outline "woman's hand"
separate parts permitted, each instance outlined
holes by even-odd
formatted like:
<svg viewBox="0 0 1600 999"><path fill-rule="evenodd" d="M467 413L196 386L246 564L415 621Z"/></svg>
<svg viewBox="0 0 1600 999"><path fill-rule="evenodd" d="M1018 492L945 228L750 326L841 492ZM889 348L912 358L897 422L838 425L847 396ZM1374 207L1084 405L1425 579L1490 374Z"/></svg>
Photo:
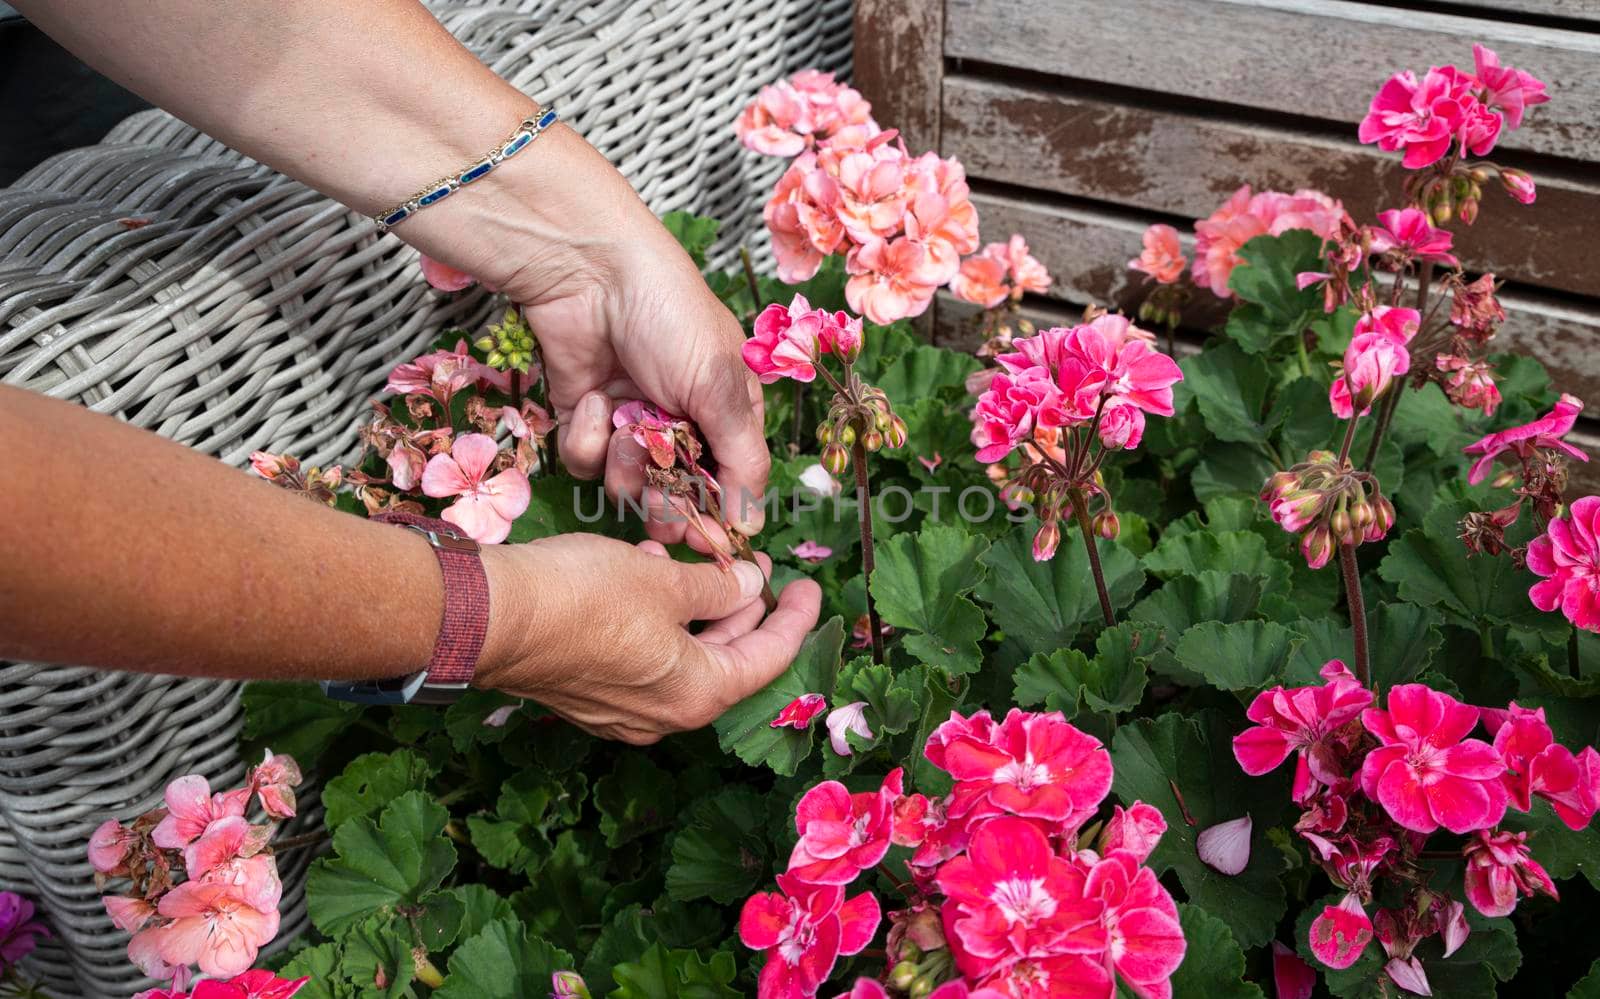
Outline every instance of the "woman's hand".
<svg viewBox="0 0 1600 999"><path fill-rule="evenodd" d="M819 615L821 591L811 580L796 581L783 589L777 610L765 617L758 591L771 563L761 555L761 569L741 561L728 572L711 563L687 564L670 559L661 545L650 540L637 547L596 535L571 534L520 545L486 547L483 556L491 587L491 625L475 684L531 699L598 736L648 745L669 734L701 727L784 672ZM710 622L693 635L687 626L696 621Z"/></svg>

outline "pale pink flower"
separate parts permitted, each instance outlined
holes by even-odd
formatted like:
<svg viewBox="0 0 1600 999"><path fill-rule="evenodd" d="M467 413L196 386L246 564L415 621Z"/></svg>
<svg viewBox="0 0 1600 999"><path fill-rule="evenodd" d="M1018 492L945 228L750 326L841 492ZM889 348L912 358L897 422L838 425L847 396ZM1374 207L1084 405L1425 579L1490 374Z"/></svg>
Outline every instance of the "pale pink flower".
<svg viewBox="0 0 1600 999"><path fill-rule="evenodd" d="M463 290L477 283L477 279L466 273L432 258L424 254L420 256L419 264L422 274L429 285L440 291L453 292Z"/></svg>
<svg viewBox="0 0 1600 999"><path fill-rule="evenodd" d="M851 276L846 285L846 298L852 310L881 325L920 314L926 309L937 288L949 279L949 274L941 274L940 265L924 244L908 237L899 237L889 241L877 237L852 248L846 259L846 269Z"/></svg>
<svg viewBox="0 0 1600 999"><path fill-rule="evenodd" d="M1453 900L1436 900L1434 908L1438 926L1443 942L1443 957L1447 959L1463 945L1470 934L1470 927L1466 919L1464 907L1461 902Z"/></svg>
<svg viewBox="0 0 1600 999"><path fill-rule="evenodd" d="M254 472L263 478L272 481L287 473L295 473L299 471L300 463L297 458L287 455L279 455L262 451L253 451L249 457L249 462Z"/></svg>
<svg viewBox="0 0 1600 999"><path fill-rule="evenodd" d="M1457 834L1491 827L1501 820L1509 800L1502 780L1506 767L1499 753L1487 742L1464 738L1478 723L1478 711L1422 684L1401 684L1388 691L1388 709L1368 708L1361 714L1364 727L1382 744L1366 756L1359 776L1364 794L1381 806L1403 828L1428 834L1442 826Z"/></svg>
<svg viewBox="0 0 1600 999"><path fill-rule="evenodd" d="M831 498L842 494L842 484L820 464L813 464L802 470L798 477L800 485L809 493L820 498Z"/></svg>
<svg viewBox="0 0 1600 999"><path fill-rule="evenodd" d="M1476 43L1473 47L1475 65L1474 76L1485 89L1487 106L1503 116L1508 127L1514 129L1520 127L1522 117L1526 109L1549 101L1544 83L1527 72L1500 65L1497 54L1485 46Z"/></svg>
<svg viewBox="0 0 1600 999"><path fill-rule="evenodd" d="M1311 999L1317 983L1317 972L1296 954L1294 950L1274 939L1272 946L1274 985L1276 999Z"/></svg>
<svg viewBox="0 0 1600 999"><path fill-rule="evenodd" d="M1575 626L1591 632L1600 632L1600 496L1586 496L1572 502L1567 515L1550 521L1545 533L1530 542L1526 555L1527 569L1544 578L1529 590L1530 601L1542 611L1560 610Z"/></svg>
<svg viewBox="0 0 1600 999"><path fill-rule="evenodd" d="M845 885L855 880L860 873L881 863L890 846L894 820L894 804L903 792L902 769L897 768L888 774L879 790L852 794L838 781L823 781L808 790L797 805L795 823L799 838L788 860L788 875L807 884Z"/></svg>
<svg viewBox="0 0 1600 999"><path fill-rule="evenodd" d="M279 920L277 910L263 912L247 904L232 887L202 882L186 882L167 892L158 905L158 913L173 922L156 929L143 931L158 934L157 945L162 960L172 966L197 965L203 974L214 977L230 977L248 970L257 958L260 948L273 939L277 932Z"/></svg>
<svg viewBox="0 0 1600 999"><path fill-rule="evenodd" d="M233 856L210 870L196 882L226 887L246 904L262 912L277 911L282 895L282 884L279 877L274 856L269 853L255 853L248 856Z"/></svg>
<svg viewBox="0 0 1600 999"><path fill-rule="evenodd" d="M941 464L943 460L941 455L936 451L931 459L920 455L916 456L918 461L925 469L930 474L934 473Z"/></svg>
<svg viewBox="0 0 1600 999"><path fill-rule="evenodd" d="M634 441L649 453L653 462L661 468L671 468L677 463L678 435L690 431L690 425L680 417L665 411L651 403L640 400L630 400L617 407L611 416L614 428L627 430Z"/></svg>
<svg viewBox="0 0 1600 999"><path fill-rule="evenodd" d="M1097 428L1098 435L1106 448L1131 450L1137 448L1141 442L1146 420L1143 410L1130 403L1120 402L1106 405Z"/></svg>
<svg viewBox="0 0 1600 999"><path fill-rule="evenodd" d="M1354 739L1353 724L1373 702L1372 693L1349 673L1340 660L1331 660L1323 667L1324 685L1288 689L1278 686L1257 695L1245 713L1248 719L1257 724L1233 737L1233 753L1245 773L1257 777L1279 767L1292 751L1298 755L1292 794L1295 801L1305 803L1320 785L1331 785L1343 778L1340 759Z"/></svg>
<svg viewBox="0 0 1600 999"><path fill-rule="evenodd" d="M1020 298L1023 293L1041 294L1049 290L1052 280L1044 265L1032 255L1024 238L1018 234L1013 234L1005 245L1005 254L1009 263L1013 298Z"/></svg>
<svg viewBox="0 0 1600 999"><path fill-rule="evenodd" d="M754 100L744 108L736 122L736 132L741 143L751 150L766 155L790 157L798 155L807 148L809 135L795 130L808 110L804 97L786 80L761 88Z"/></svg>
<svg viewBox="0 0 1600 999"><path fill-rule="evenodd" d="M843 887L832 885L807 885L787 875L778 875L779 892L759 893L747 900L740 915L739 936L744 946L765 952L766 958L757 986L761 997L812 997L833 970L839 956L857 954L869 944L882 917L876 897L867 891L846 901Z"/></svg>
<svg viewBox="0 0 1600 999"><path fill-rule="evenodd" d="M493 728L503 728L509 721L512 715L522 708L522 702L516 704L503 705L495 709L485 716L482 724L486 727Z"/></svg>
<svg viewBox="0 0 1600 999"><path fill-rule="evenodd" d="M1159 284L1172 284L1178 281L1187 265L1178 231L1172 226L1165 224L1153 224L1147 228L1142 237L1143 250L1139 257L1129 261L1128 266L1144 273Z"/></svg>
<svg viewBox="0 0 1600 999"><path fill-rule="evenodd" d="M836 180L840 196L837 214L840 222L851 239L860 244L875 239L891 238L902 229L913 193L907 185L907 161L900 149L886 141L874 141L865 148L846 152L824 161L835 168L829 171Z"/></svg>
<svg viewBox="0 0 1600 999"><path fill-rule="evenodd" d="M1469 470L1468 484L1476 484L1484 479L1496 458L1507 453L1519 461L1531 457L1536 448L1556 450L1580 461L1588 461L1587 453L1561 439L1574 425L1584 406L1583 401L1564 393L1550 412L1531 423L1491 434L1464 448L1464 453L1478 457Z"/></svg>
<svg viewBox="0 0 1600 999"><path fill-rule="evenodd" d="M1136 801L1126 811L1120 806L1114 806L1112 816L1107 820L1099 844L1102 853L1107 854L1113 851L1124 851L1143 863L1155 849L1167 828L1167 823L1159 810L1148 804Z"/></svg>
<svg viewBox="0 0 1600 999"><path fill-rule="evenodd" d="M286 819L295 816L295 798L293 788L299 786L303 779L299 766L292 756L284 754L273 754L267 750L261 763L253 771L250 777L250 787L258 797L266 814L274 819Z"/></svg>
<svg viewBox="0 0 1600 999"><path fill-rule="evenodd" d="M795 546L791 546L789 550L792 555L801 560L813 564L819 564L833 555L833 549L811 540L804 540Z"/></svg>
<svg viewBox="0 0 1600 999"><path fill-rule="evenodd" d="M836 182L818 167L815 154L807 153L796 159L781 177L763 211L763 215L771 235L779 278L787 283L796 284L810 279L818 270L824 257L836 251L846 237L837 215L840 197Z"/></svg>
<svg viewBox="0 0 1600 999"><path fill-rule="evenodd" d="M833 708L825 721L829 734L831 747L837 755L847 757L853 755L853 751L848 742L847 733L853 733L863 739L873 739L874 735L865 718L866 701L858 701Z"/></svg>
<svg viewBox="0 0 1600 999"><path fill-rule="evenodd" d="M1499 177L1503 187L1512 198L1522 204L1532 204L1536 201L1537 193L1537 187L1531 176L1523 171L1511 169L1501 169Z"/></svg>
<svg viewBox="0 0 1600 999"><path fill-rule="evenodd" d="M1385 971L1391 980L1402 989L1408 992L1423 996L1432 996L1431 989L1420 959L1413 955L1405 957L1394 957L1389 959L1385 965Z"/></svg>
<svg viewBox="0 0 1600 999"><path fill-rule="evenodd" d="M1012 709L1003 722L992 726L990 739L975 737L969 723L956 714L935 733L948 732L948 741L942 745L931 738L925 752L930 761L956 778L950 811L959 817L984 804L1011 814L1050 821L1082 824L1109 792L1112 776L1110 757L1099 740L1069 724L1060 712L1034 713ZM989 728L987 712L979 712L984 727Z"/></svg>
<svg viewBox="0 0 1600 999"><path fill-rule="evenodd" d="M1373 937L1373 924L1362 907L1359 899L1352 893L1345 896L1338 905L1328 905L1311 925L1309 935L1312 951L1319 961L1331 968L1338 969L1348 968L1357 961Z"/></svg>
<svg viewBox="0 0 1600 999"><path fill-rule="evenodd" d="M110 875L121 873L129 853L139 836L114 819L108 819L95 829L91 835L87 849L88 860L98 873Z"/></svg>
<svg viewBox="0 0 1600 999"><path fill-rule="evenodd" d="M1459 265L1457 259L1449 252L1452 247L1453 237L1449 231L1432 226L1428 214L1417 208L1407 208L1382 211L1378 216L1380 224L1368 227L1371 251L1378 254L1392 254L1397 261L1416 261L1433 262L1452 267Z"/></svg>
<svg viewBox="0 0 1600 999"><path fill-rule="evenodd" d="M140 930L156 913L156 907L143 898L112 895L102 896L102 902L115 927L131 934Z"/></svg>
<svg viewBox="0 0 1600 999"><path fill-rule="evenodd" d="M1447 354L1438 354L1435 360L1437 370L1450 373L1443 388L1450 400L1466 409L1481 409L1486 416L1491 416L1501 403L1501 396L1493 377L1493 367L1486 362L1472 362L1462 356Z"/></svg>
<svg viewBox="0 0 1600 999"><path fill-rule="evenodd" d="M500 543L509 535L513 521L526 511L531 501L531 491L526 474L511 468L494 475L488 474L500 450L492 437L474 433L456 437L448 454L435 454L427 463L421 481L423 494L436 498L459 497L440 514L443 519L457 526L470 537L482 544Z"/></svg>
<svg viewBox="0 0 1600 999"><path fill-rule="evenodd" d="M957 159L941 157L930 152L910 161L906 183L913 192L910 211L905 220L906 235L928 245L932 256L943 275L937 283L945 284L956 274L960 256L977 250L979 246L979 230L976 210L972 204L964 168Z"/></svg>
<svg viewBox="0 0 1600 999"><path fill-rule="evenodd" d="M1108 947L1105 957L1129 988L1144 999L1171 999L1172 991L1168 980L1180 965L1187 950L1175 904L1152 870L1141 866L1130 854L1114 852L1092 865L1083 891L1087 897L1100 899L1106 906L1101 920L1106 930Z"/></svg>
<svg viewBox="0 0 1600 999"><path fill-rule="evenodd" d="M1251 850L1252 820L1248 814L1240 818L1212 825L1201 831L1197 838L1197 851L1201 861L1224 875L1236 876L1248 866Z"/></svg>
<svg viewBox="0 0 1600 999"><path fill-rule="evenodd" d="M390 373L384 390L398 394L426 394L446 404L454 394L469 385L494 388L504 393L510 392L510 373L492 368L472 358L467 341L461 338L452 350L438 350L398 365Z"/></svg>
<svg viewBox="0 0 1600 999"><path fill-rule="evenodd" d="M185 775L174 780L165 788L164 798L168 813L157 825L151 835L151 842L164 849L180 850L202 834L213 821L229 817L243 816L252 793L248 787L213 795L206 778L200 775Z"/></svg>
<svg viewBox="0 0 1600 999"><path fill-rule="evenodd" d="M958 299L986 308L994 308L1005 302L1011 295L1011 288L1008 281L1009 266L1006 260L991 254L990 250L1000 244L990 244L981 251L963 260L957 274L950 282L950 290Z"/></svg>
<svg viewBox="0 0 1600 999"><path fill-rule="evenodd" d="M1526 845L1527 833L1495 832L1485 829L1476 832L1462 850L1466 860L1465 893L1468 900L1483 915L1491 917L1507 916L1514 910L1521 897L1542 893L1553 899L1560 898L1555 885L1543 867L1533 859Z"/></svg>
<svg viewBox="0 0 1600 999"><path fill-rule="evenodd" d="M270 835L269 827L254 827L243 817L232 816L212 821L202 834L184 848L185 869L191 879L201 878L209 872L236 857L253 855L259 852Z"/></svg>
<svg viewBox="0 0 1600 999"><path fill-rule="evenodd" d="M796 294L788 307L777 303L769 304L755 319L752 336L742 345L742 356L746 365L764 385L786 378L808 383L815 379L820 348L818 338L828 317L826 312L812 309L803 295Z"/></svg>
<svg viewBox="0 0 1600 999"><path fill-rule="evenodd" d="M770 723L771 728L791 727L797 730L805 730L818 715L827 710L827 701L825 695L818 693L806 693L796 698L786 705Z"/></svg>
<svg viewBox="0 0 1600 999"><path fill-rule="evenodd" d="M1315 190L1299 190L1292 195L1270 191L1252 195L1250 185L1244 185L1209 217L1196 223L1196 247L1191 273L1196 286L1210 288L1219 298L1233 297L1228 283L1233 270L1242 260L1237 251L1249 240L1260 235L1279 235L1291 229L1309 229L1326 240L1338 237L1346 216L1341 203Z"/></svg>
<svg viewBox="0 0 1600 999"><path fill-rule="evenodd" d="M427 460L422 451L409 442L401 440L394 445L386 459L391 475L391 482L398 491L410 491L418 486Z"/></svg>

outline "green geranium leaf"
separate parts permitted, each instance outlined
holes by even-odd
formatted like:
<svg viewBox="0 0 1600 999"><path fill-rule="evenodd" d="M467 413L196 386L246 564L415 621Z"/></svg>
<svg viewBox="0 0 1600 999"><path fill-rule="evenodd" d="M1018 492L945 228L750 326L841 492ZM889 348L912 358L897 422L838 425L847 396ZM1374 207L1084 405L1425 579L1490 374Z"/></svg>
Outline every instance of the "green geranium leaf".
<svg viewBox="0 0 1600 999"><path fill-rule="evenodd" d="M1436 610L1416 604L1395 601L1382 604L1368 614L1370 660L1373 680L1384 693L1396 685L1411 682L1431 666L1434 653L1442 646L1442 617ZM1306 640L1292 656L1285 678L1286 686L1319 685L1324 682L1319 671L1329 660L1338 659L1355 668L1353 631L1337 619L1321 618L1311 621L1298 621L1291 628Z"/></svg>
<svg viewBox="0 0 1600 999"><path fill-rule="evenodd" d="M1423 445L1440 457L1459 458L1462 447L1472 442L1475 436L1463 430L1459 408L1450 402L1438 385L1430 382L1418 389L1405 392L1396 405L1388 431L1390 438L1405 447L1415 444ZM1393 488L1384 480L1386 492Z"/></svg>
<svg viewBox="0 0 1600 999"><path fill-rule="evenodd" d="M495 710L520 703L519 699L493 690L469 689L444 711L446 728L456 753L466 753L473 745L499 743L512 730L509 725L495 726L486 724L486 720Z"/></svg>
<svg viewBox="0 0 1600 999"><path fill-rule="evenodd" d="M331 941L300 950L276 971L277 976L288 979L305 977L309 979L296 994L296 999L356 999L355 989L338 974L340 951L339 946Z"/></svg>
<svg viewBox="0 0 1600 999"><path fill-rule="evenodd" d="M675 784L672 776L655 764L643 752L630 752L620 756L612 773L596 782L593 798L600 811L600 829L608 845L614 848L671 823L676 809Z"/></svg>
<svg viewBox="0 0 1600 999"><path fill-rule="evenodd" d="M487 925L478 933L462 942L450 956L447 976L442 986L433 992L434 999L517 999L548 994L552 975L557 971L576 969L571 955L528 933L521 922L514 919L499 919Z"/></svg>
<svg viewBox="0 0 1600 999"><path fill-rule="evenodd" d="M1181 574L1193 575L1205 571L1217 571L1261 576L1266 578L1268 590L1287 584L1291 571L1289 565L1269 554L1265 539L1252 530L1235 531L1195 531L1172 537L1164 537L1143 561L1144 567L1158 577L1169 578Z"/></svg>
<svg viewBox="0 0 1600 999"><path fill-rule="evenodd" d="M1246 776L1232 754L1231 737L1244 725L1211 709L1185 717L1174 712L1126 724L1117 730L1111 750L1115 771L1114 791L1125 804L1140 800L1159 808L1169 826L1148 864L1159 873L1174 869L1191 901L1224 921L1242 947L1256 947L1269 941L1287 907L1285 891L1279 877L1283 866L1282 855L1268 840L1267 831L1286 817L1290 767L1257 779ZM1197 835L1208 827L1247 815L1254 820L1249 864L1238 876L1225 876L1199 860Z"/></svg>
<svg viewBox="0 0 1600 999"><path fill-rule="evenodd" d="M1443 955L1442 939L1437 935L1427 938L1415 951L1425 970L1433 995L1453 999L1494 999L1499 993L1497 983L1509 980L1521 964L1521 953L1509 923L1503 920L1481 920L1470 914L1471 932L1465 944L1447 959ZM1414 995L1398 988L1383 969L1387 958L1377 940L1371 942L1356 963L1344 970L1327 969L1309 950L1309 926L1326 905L1338 903L1338 896L1330 896L1309 904L1297 921L1296 943L1303 958L1321 973L1329 991L1339 999L1393 999Z"/></svg>
<svg viewBox="0 0 1600 999"><path fill-rule="evenodd" d="M920 669L906 670L897 674L886 666L873 664L868 656L858 656L842 669L831 703L835 706L862 701L866 703L866 719L876 738L903 733L916 721L920 710L923 681Z"/></svg>
<svg viewBox="0 0 1600 999"><path fill-rule="evenodd" d="M513 917L513 911L508 901L486 886L479 884L468 884L430 892L422 898L423 913L415 918L414 923L420 943L431 953L438 953L457 940L474 936L492 921Z"/></svg>
<svg viewBox="0 0 1600 999"><path fill-rule="evenodd" d="M580 498L586 515L592 517L591 511L604 509L604 499L592 484L586 484L566 474L540 474L530 480L531 499L527 510L513 522L507 543L516 544L591 529L578 516Z"/></svg>
<svg viewBox="0 0 1600 999"><path fill-rule="evenodd" d="M978 607L965 597L984 579L984 564L978 559L988 547L987 541L953 526L931 525L914 534L898 534L877 546L877 564L869 584L881 618L897 628L911 632L903 641L906 649L923 661L961 673L973 672L982 664L977 643L987 633L987 622Z"/></svg>
<svg viewBox="0 0 1600 999"><path fill-rule="evenodd" d="M925 672L926 684L922 699L922 713L900 758L909 759L907 792L916 791L932 797L947 792L953 784L949 775L932 764L922 750L933 731L941 724L948 720L953 709L960 703L962 690L944 670L929 668Z"/></svg>
<svg viewBox="0 0 1600 999"><path fill-rule="evenodd" d="M1290 229L1279 235L1259 235L1247 241L1237 252L1242 262L1229 274L1229 287L1241 300L1262 306L1267 316L1281 325L1283 335L1298 334L1310 321L1323 315L1323 291L1318 287L1299 289L1297 279L1299 273L1325 270L1327 263L1322 254L1322 238L1313 232L1305 229Z"/></svg>
<svg viewBox="0 0 1600 999"><path fill-rule="evenodd" d="M512 871L532 872L537 866L537 861L548 852L548 843L542 832L520 821L499 819L480 815L471 815L466 818L468 834L473 846L491 866Z"/></svg>
<svg viewBox="0 0 1600 999"><path fill-rule="evenodd" d="M1280 392L1268 420L1278 431L1285 453L1300 456L1311 450L1336 446L1341 425L1330 408L1328 386L1324 381L1309 377L1298 378Z"/></svg>
<svg viewBox="0 0 1600 999"><path fill-rule="evenodd" d="M364 706L340 701L324 696L318 685L307 683L258 682L246 683L241 696L245 717L240 737L258 747L264 746L302 761L311 761L322 757L335 740L361 716Z"/></svg>
<svg viewBox="0 0 1600 999"><path fill-rule="evenodd" d="M1193 574L1177 576L1134 606L1129 613L1130 620L1158 625L1173 642L1192 626L1205 621L1232 622L1247 620L1255 615L1262 596L1266 580L1262 576L1207 570Z"/></svg>
<svg viewBox="0 0 1600 999"><path fill-rule="evenodd" d="M893 400L918 401L932 398L942 392L965 395L964 380L983 365L971 355L929 346L917 346L903 354L890 365L875 383Z"/></svg>
<svg viewBox="0 0 1600 999"><path fill-rule="evenodd" d="M1213 445L1196 465L1188 481L1198 501L1205 503L1218 498L1253 498L1258 495L1265 481L1278 469L1268 457L1255 449L1228 445Z"/></svg>
<svg viewBox="0 0 1600 999"><path fill-rule="evenodd" d="M843 618L835 617L811 634L788 669L764 689L734 706L714 723L720 746L752 766L768 766L782 776L794 776L801 762L811 753L817 723L801 731L791 727L773 728L770 724L783 708L795 699L806 693L827 693L833 689L839 668L844 636Z"/></svg>
<svg viewBox="0 0 1600 999"><path fill-rule="evenodd" d="M612 971L618 986L609 999L739 999L740 992L730 987L737 971L733 954L719 950L707 961L694 951L669 951L658 943L654 945L635 962L617 965Z"/></svg>
<svg viewBox="0 0 1600 999"><path fill-rule="evenodd" d="M1172 995L1177 996L1203 996L1207 999L1264 999L1260 986L1243 980L1246 959L1226 922L1195 905L1179 904L1179 915L1186 946L1184 960L1172 977Z"/></svg>
<svg viewBox="0 0 1600 999"><path fill-rule="evenodd" d="M326 811L325 822L329 829L335 829L349 819L368 815L380 811L385 804L404 793L413 790L425 790L428 779L437 771L421 754L410 749L403 749L388 753L368 753L354 759L340 775L329 781L322 793L322 801Z"/></svg>
<svg viewBox="0 0 1600 999"><path fill-rule="evenodd" d="M1592 823L1581 830L1574 831L1559 819L1548 802L1535 797L1532 809L1526 813L1511 810L1506 813L1502 827L1513 831L1530 833L1528 843L1538 861L1555 880L1565 880L1581 874L1593 887L1600 888L1600 828Z"/></svg>
<svg viewBox="0 0 1600 999"><path fill-rule="evenodd" d="M1174 649L1177 660L1185 669L1203 678L1213 686L1230 691L1256 691L1282 677L1292 654L1303 640L1289 629L1272 622L1253 620L1230 623L1211 621L1196 625L1182 634Z"/></svg>
<svg viewBox="0 0 1600 999"><path fill-rule="evenodd" d="M1567 999L1600 999L1600 959L1596 959L1583 979L1576 983L1567 994Z"/></svg>
<svg viewBox="0 0 1600 999"><path fill-rule="evenodd" d="M706 263L706 253L716 240L721 223L715 219L701 217L685 211L672 211L662 216L661 220L663 225L683 247L698 268L704 268Z"/></svg>
<svg viewBox="0 0 1600 999"><path fill-rule="evenodd" d="M745 786L732 786L696 804L672 844L672 863L665 877L669 896L680 902L704 897L726 905L744 901L769 874L773 857L765 829L767 808L764 796Z"/></svg>
<svg viewBox="0 0 1600 999"><path fill-rule="evenodd" d="M1065 536L1053 559L1043 562L1033 561L1030 534L1017 528L996 541L981 558L988 571L977 592L990 607L995 626L1032 653L1049 653L1072 644L1084 624L1102 620L1086 551L1080 537ZM1137 559L1117 543L1097 538L1097 547L1113 608L1123 608L1139 592L1145 578Z"/></svg>
<svg viewBox="0 0 1600 999"><path fill-rule="evenodd" d="M603 928L584 959L581 974L593 994L604 996L612 992L616 984L612 976L612 969L623 961L637 957L659 941L650 923L650 918L641 904L631 904L616 912Z"/></svg>
<svg viewBox="0 0 1600 999"><path fill-rule="evenodd" d="M1096 656L1092 659L1074 649L1061 649L1049 654L1037 653L1014 674L1016 704L1020 706L1043 704L1048 710L1059 711L1071 719L1085 708L1093 712L1118 713L1133 710L1141 700L1147 679L1146 660L1157 644L1150 628L1125 623L1102 632L1097 641ZM1142 648L1146 656L1137 655Z"/></svg>
<svg viewBox="0 0 1600 999"><path fill-rule="evenodd" d="M404 923L389 916L374 916L352 928L344 937L341 974L359 984L361 999L400 999L413 995L412 986L415 970L408 929ZM383 987L376 986L379 981L388 983Z"/></svg>
<svg viewBox="0 0 1600 999"><path fill-rule="evenodd" d="M449 813L422 791L409 791L386 805L377 823L366 817L352 818L333 832L334 857L316 860L311 869L306 888L308 910L315 925L326 934L334 935L373 913L389 909L400 904L416 904L424 894L438 886L454 867L457 851L443 832Z"/></svg>
<svg viewBox="0 0 1600 999"><path fill-rule="evenodd" d="M1187 398L1195 399L1208 430L1219 440L1254 444L1267 438L1266 395L1273 378L1266 361L1260 357L1247 354L1235 344L1208 349L1179 362L1185 378L1175 388L1175 405L1181 408Z"/></svg>

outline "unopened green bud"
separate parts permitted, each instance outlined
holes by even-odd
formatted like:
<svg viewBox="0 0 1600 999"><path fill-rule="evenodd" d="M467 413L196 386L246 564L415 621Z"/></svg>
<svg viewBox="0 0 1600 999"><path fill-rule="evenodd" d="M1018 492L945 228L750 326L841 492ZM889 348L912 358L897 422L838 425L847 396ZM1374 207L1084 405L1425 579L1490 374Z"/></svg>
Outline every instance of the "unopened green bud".
<svg viewBox="0 0 1600 999"><path fill-rule="evenodd" d="M821 455L821 463L830 473L837 476L843 474L848 467L850 458L849 449L837 443L830 443L823 448Z"/></svg>
<svg viewBox="0 0 1600 999"><path fill-rule="evenodd" d="M862 437L861 441L866 450L870 452L876 452L881 449L884 443L884 435L876 430L870 430Z"/></svg>
<svg viewBox="0 0 1600 999"><path fill-rule="evenodd" d="M857 439L857 434L853 425L846 424L839 430L838 437L839 442L847 447L853 445Z"/></svg>
<svg viewBox="0 0 1600 999"><path fill-rule="evenodd" d="M918 966L910 961L902 961L891 970L889 977L889 985L896 989L905 990L911 987L918 975Z"/></svg>

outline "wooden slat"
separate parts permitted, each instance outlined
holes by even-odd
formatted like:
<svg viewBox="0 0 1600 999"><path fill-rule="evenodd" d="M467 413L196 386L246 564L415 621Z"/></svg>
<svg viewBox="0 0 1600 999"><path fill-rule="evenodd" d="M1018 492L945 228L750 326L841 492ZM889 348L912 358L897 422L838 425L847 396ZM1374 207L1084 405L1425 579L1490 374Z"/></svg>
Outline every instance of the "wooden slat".
<svg viewBox="0 0 1600 999"><path fill-rule="evenodd" d="M945 54L1034 71L1354 124L1382 82L1396 70L1447 64L1472 66L1471 44L1479 40L1498 50L1503 62L1528 70L1547 82L1553 100L1528 116L1522 129L1505 136L1502 146L1600 162L1600 35L1332 0L947 0Z"/></svg>
<svg viewBox="0 0 1600 999"><path fill-rule="evenodd" d="M856 0L854 19L853 83L872 104L875 121L898 129L914 153L940 148L940 79L943 69L943 0Z"/></svg>
<svg viewBox="0 0 1600 999"><path fill-rule="evenodd" d="M1600 0L1453 0L1457 6L1482 9L1487 13L1509 14L1513 15L1524 14L1580 20L1600 21Z"/></svg>
<svg viewBox="0 0 1600 999"><path fill-rule="evenodd" d="M1257 190L1313 187L1340 198L1359 222L1374 222L1376 212L1399 204L1404 171L1395 156L1357 143L1352 128L1349 142L1213 117L1120 104L966 76L950 75L944 85L943 153L960 158L971 176L1191 218L1205 218L1241 183L1250 182ZM1522 207L1490 182L1477 225L1456 225L1458 254L1467 266L1523 282L1565 291L1600 295L1600 241L1594 231L1600 220L1600 182L1588 184L1566 180L1541 180L1538 201Z"/></svg>
<svg viewBox="0 0 1600 999"><path fill-rule="evenodd" d="M1091 210L1042 205L1010 198L979 194L973 197L984 231L993 240L1015 231L1024 235L1036 256L1048 267L1054 279L1050 297L1073 303L1098 303L1135 313L1148 289L1142 274L1128 270L1125 262L1138 255L1146 220ZM1496 341L1498 349L1530 354L1545 363L1558 387L1600 405L1600 368L1593 362L1600 339L1600 313L1525 297L1505 296L1502 300L1509 316ZM1220 318L1223 303L1198 288L1187 322L1201 328ZM1186 237L1186 252L1193 246Z"/></svg>

